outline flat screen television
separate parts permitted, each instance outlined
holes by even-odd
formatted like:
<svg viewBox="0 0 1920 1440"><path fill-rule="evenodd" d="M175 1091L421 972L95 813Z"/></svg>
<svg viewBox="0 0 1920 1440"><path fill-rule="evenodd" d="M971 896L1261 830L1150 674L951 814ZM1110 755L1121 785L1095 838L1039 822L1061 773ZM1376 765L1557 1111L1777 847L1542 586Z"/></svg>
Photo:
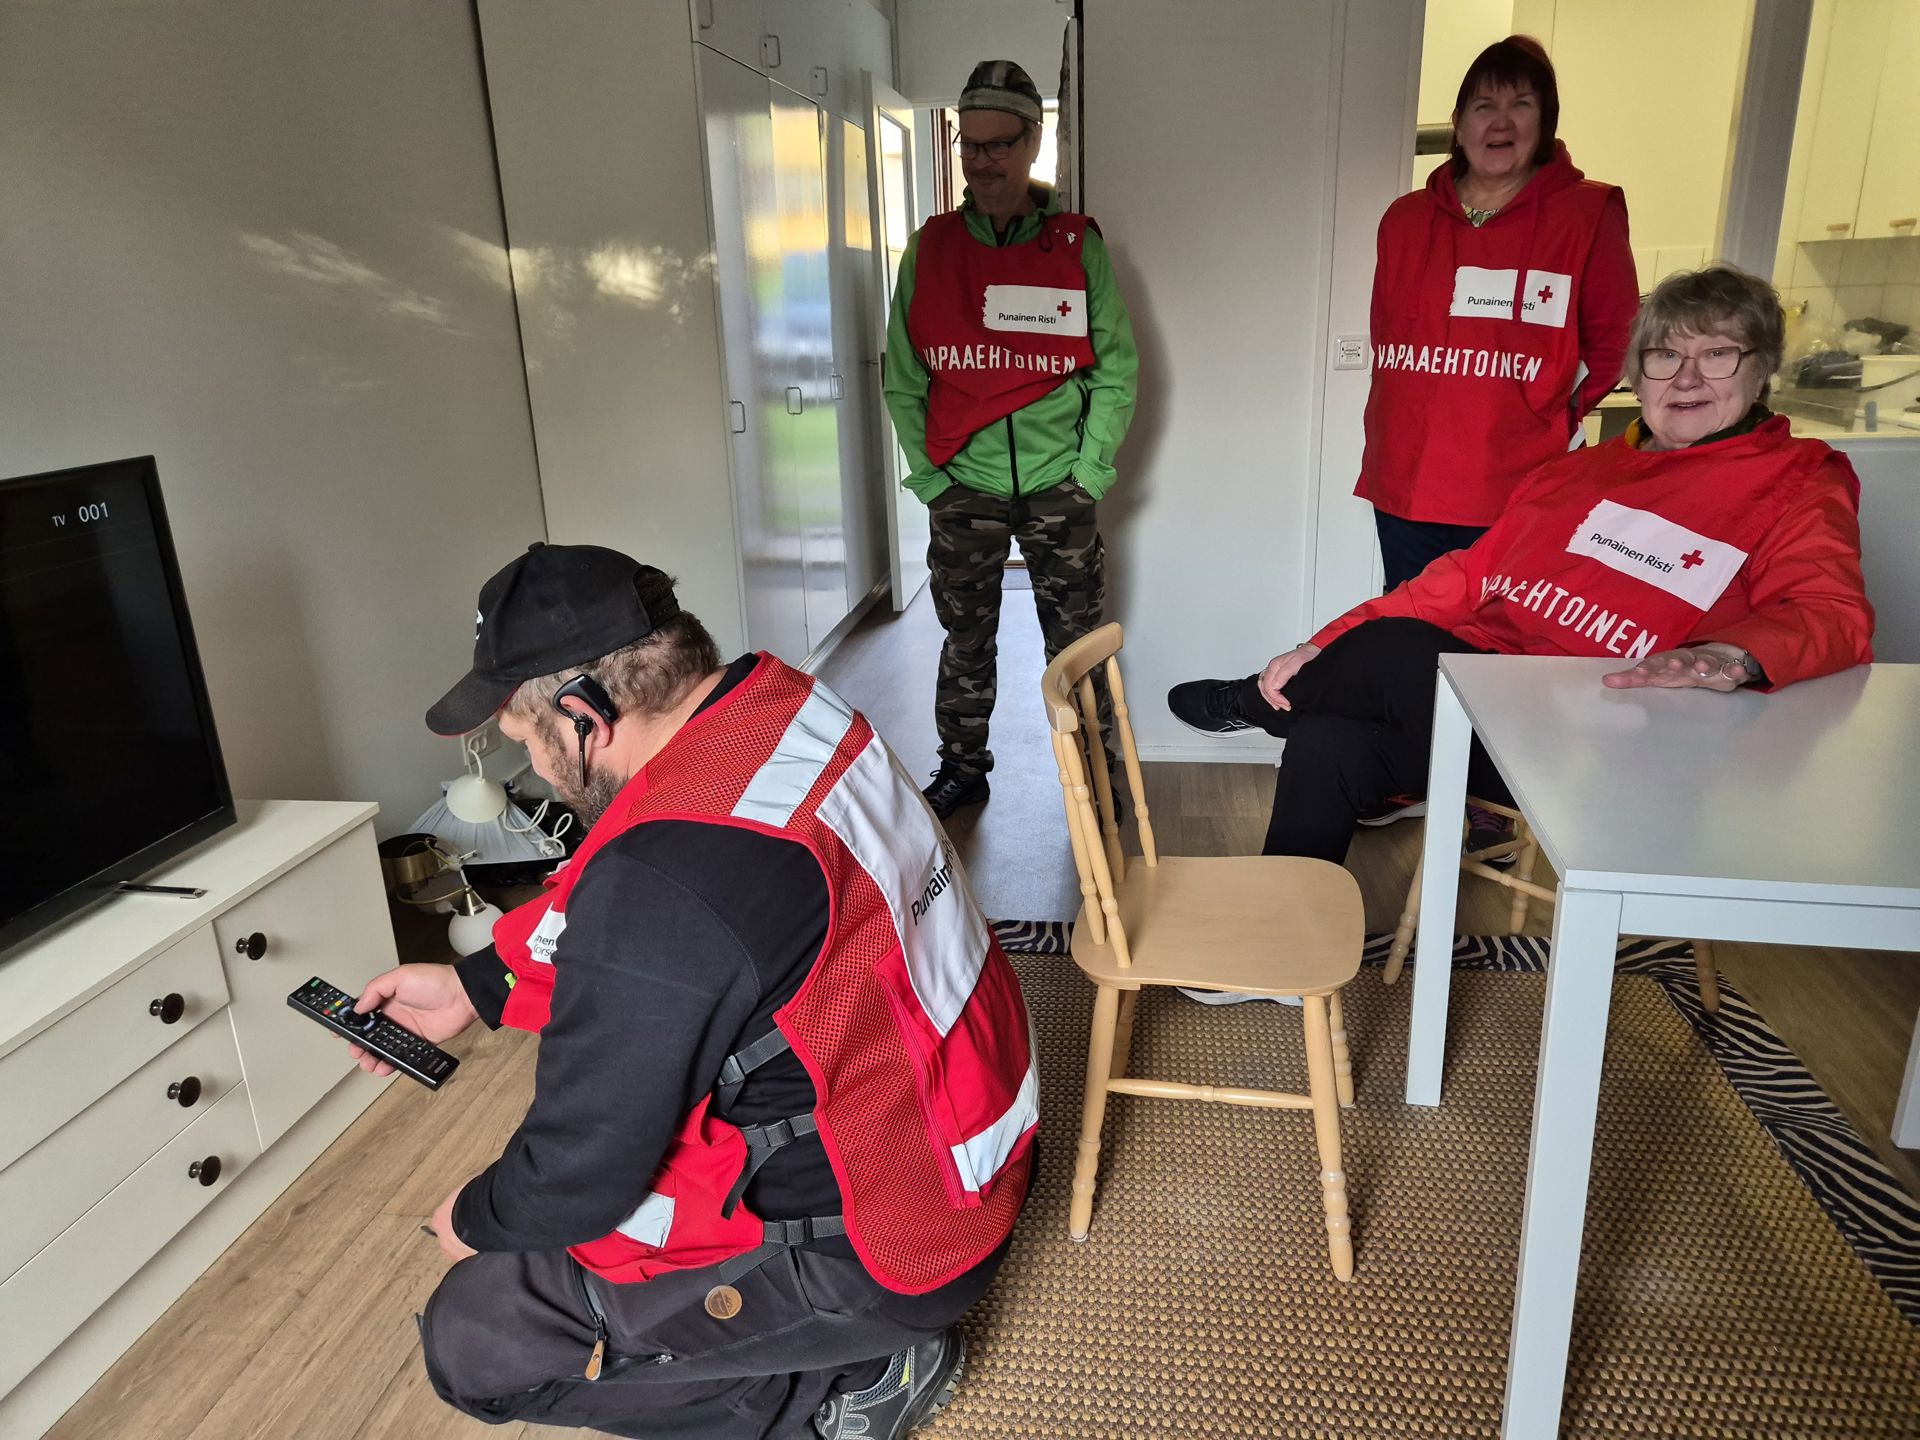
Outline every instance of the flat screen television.
<svg viewBox="0 0 1920 1440"><path fill-rule="evenodd" d="M152 456L0 481L0 805L0 953L233 824L233 805Z"/></svg>

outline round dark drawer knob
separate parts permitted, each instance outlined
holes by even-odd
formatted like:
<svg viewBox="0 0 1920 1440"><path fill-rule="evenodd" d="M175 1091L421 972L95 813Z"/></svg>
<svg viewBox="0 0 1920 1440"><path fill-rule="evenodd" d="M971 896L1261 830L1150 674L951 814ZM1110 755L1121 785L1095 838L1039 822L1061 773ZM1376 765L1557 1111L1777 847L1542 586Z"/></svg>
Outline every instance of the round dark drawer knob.
<svg viewBox="0 0 1920 1440"><path fill-rule="evenodd" d="M170 1025L178 1022L184 1013L185 1005L184 999L177 991L150 1002L149 1013L160 1019L162 1023Z"/></svg>
<svg viewBox="0 0 1920 1440"><path fill-rule="evenodd" d="M198 1077L190 1075L181 1080L170 1084L167 1090L168 1098L176 1101L184 1108L189 1108L196 1104L202 1093L202 1083Z"/></svg>
<svg viewBox="0 0 1920 1440"><path fill-rule="evenodd" d="M222 1161L216 1156L210 1156L203 1160L192 1162L187 1169L189 1177L197 1180L201 1186L210 1186L218 1182L222 1169Z"/></svg>
<svg viewBox="0 0 1920 1440"><path fill-rule="evenodd" d="M259 960L266 954L268 947L268 940L262 932L256 931L235 941L235 952L255 961Z"/></svg>

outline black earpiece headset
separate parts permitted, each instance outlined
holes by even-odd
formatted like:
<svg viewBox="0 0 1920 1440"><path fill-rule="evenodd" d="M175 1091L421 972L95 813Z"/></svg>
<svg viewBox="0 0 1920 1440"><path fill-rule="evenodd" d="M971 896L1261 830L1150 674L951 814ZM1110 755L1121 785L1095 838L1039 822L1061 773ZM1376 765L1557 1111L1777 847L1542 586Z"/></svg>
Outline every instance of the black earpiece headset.
<svg viewBox="0 0 1920 1440"><path fill-rule="evenodd" d="M553 695L553 704L572 724L576 733L579 749L580 783L584 788L587 777L586 747L593 730L593 721L589 716L569 710L560 702L567 697L577 698L610 726L617 724L621 713L605 689L592 675L580 674L563 684Z"/></svg>

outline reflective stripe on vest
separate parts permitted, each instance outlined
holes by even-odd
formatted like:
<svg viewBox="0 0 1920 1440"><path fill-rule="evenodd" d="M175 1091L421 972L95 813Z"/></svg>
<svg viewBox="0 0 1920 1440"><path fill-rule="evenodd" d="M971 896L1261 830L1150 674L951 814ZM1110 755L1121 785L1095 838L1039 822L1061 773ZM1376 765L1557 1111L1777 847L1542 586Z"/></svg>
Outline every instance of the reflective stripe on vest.
<svg viewBox="0 0 1920 1440"><path fill-rule="evenodd" d="M963 1183L969 1191L977 1192L1002 1171L1019 1140L1038 1123L1038 1069L1031 1063L1014 1102L991 1126L952 1148L953 1161Z"/></svg>
<svg viewBox="0 0 1920 1440"><path fill-rule="evenodd" d="M674 1197L650 1191L639 1207L615 1228L618 1232L644 1244L659 1248L664 1247L671 1232L676 1206Z"/></svg>

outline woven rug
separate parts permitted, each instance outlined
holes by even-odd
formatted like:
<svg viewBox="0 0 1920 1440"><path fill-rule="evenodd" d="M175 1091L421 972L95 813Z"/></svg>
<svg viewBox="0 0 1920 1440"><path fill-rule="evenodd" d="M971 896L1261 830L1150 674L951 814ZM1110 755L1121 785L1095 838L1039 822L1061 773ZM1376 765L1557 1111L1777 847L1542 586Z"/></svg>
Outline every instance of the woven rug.
<svg viewBox="0 0 1920 1440"><path fill-rule="evenodd" d="M995 1289L968 1319L968 1379L927 1436L1077 1440L1081 1437L1494 1437L1498 1436L1544 982L1544 941L1495 939L1458 946L1445 1105L1419 1110L1401 1102L1408 988L1380 985L1378 954L1345 994L1359 1104L1342 1118L1357 1259L1353 1282L1341 1285L1329 1271L1310 1118L1304 1114L1116 1097L1109 1105L1090 1240L1069 1243L1065 1223L1093 991L1064 952L1064 926L999 926L1020 971L1043 1048L1043 1153L1035 1192ZM1625 946L1611 1016L1563 1422L1567 1437L1920 1437L1920 1333L1901 1310L1914 1301L1920 1213L1731 986L1717 1022L1698 1016L1685 944ZM1305 1089L1299 1011L1265 1004L1207 1008L1152 990L1141 1000L1132 1071L1198 1081ZM1788 1115L1765 1127L1748 1101ZM1719 1059L1694 1022L1718 1032ZM1745 1068L1748 1100L1728 1076Z"/></svg>

